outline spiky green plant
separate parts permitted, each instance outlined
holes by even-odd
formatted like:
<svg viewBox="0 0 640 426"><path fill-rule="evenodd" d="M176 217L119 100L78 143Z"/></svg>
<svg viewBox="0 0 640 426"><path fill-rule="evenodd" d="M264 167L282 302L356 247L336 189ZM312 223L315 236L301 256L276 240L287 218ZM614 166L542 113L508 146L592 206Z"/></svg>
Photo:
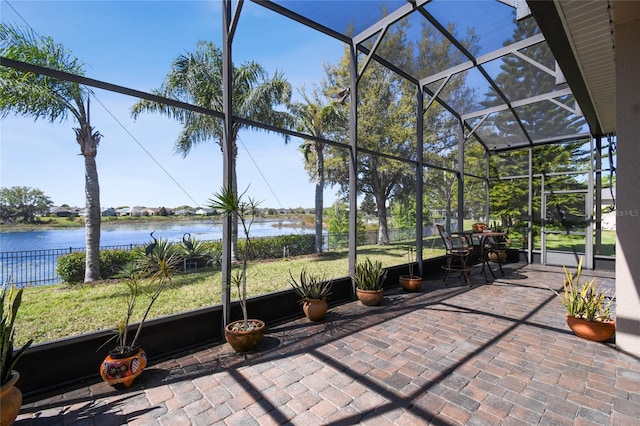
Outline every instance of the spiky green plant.
<svg viewBox="0 0 640 426"><path fill-rule="evenodd" d="M237 217L242 227L245 237L245 242L242 257L241 267L239 271L229 277L229 282L222 284L228 287L235 285L238 289L240 304L243 315L243 330L250 330L247 309L247 273L248 261L250 257L252 240L250 234L251 228L258 214L258 207L260 202L250 197L244 198L248 188L239 195L235 194L231 187L224 187L209 200L211 208L221 210L225 216Z"/></svg>
<svg viewBox="0 0 640 426"><path fill-rule="evenodd" d="M0 385L3 385L9 381L16 363L33 341L34 340L30 340L18 350L14 352L15 321L22 299L23 288L16 290L12 284L4 283L0 295Z"/></svg>
<svg viewBox="0 0 640 426"><path fill-rule="evenodd" d="M382 289L385 278L386 278L387 272L382 266L381 262L377 260L373 263L368 257L365 260L356 264L355 272L351 277L356 287L362 290L378 290Z"/></svg>
<svg viewBox="0 0 640 426"><path fill-rule="evenodd" d="M579 261L578 268L575 276L563 265L566 279L563 284L563 293L558 295L567 310L567 314L576 318L581 318L590 321L598 321L607 322L611 321L611 300L607 298L607 291L600 288L597 284L595 278L580 285L580 280L583 258L581 257Z"/></svg>
<svg viewBox="0 0 640 426"><path fill-rule="evenodd" d="M331 291L332 280L328 280L324 274L316 274L307 272L305 268L303 268L298 279L293 276L290 270L289 271L290 278L289 283L298 296L300 296L300 302L302 303L312 299L326 300L326 298L330 295Z"/></svg>
<svg viewBox="0 0 640 426"><path fill-rule="evenodd" d="M116 346L113 351L119 353L127 353L137 346L143 325L152 307L162 292L172 281L172 275L177 269L180 259L179 255L170 243L164 239L160 239L145 256L127 264L121 269L119 277L123 278L128 290L126 315L116 324ZM140 295L150 291L152 295L147 305L142 318L139 323L133 338L129 343L128 334L129 324Z"/></svg>

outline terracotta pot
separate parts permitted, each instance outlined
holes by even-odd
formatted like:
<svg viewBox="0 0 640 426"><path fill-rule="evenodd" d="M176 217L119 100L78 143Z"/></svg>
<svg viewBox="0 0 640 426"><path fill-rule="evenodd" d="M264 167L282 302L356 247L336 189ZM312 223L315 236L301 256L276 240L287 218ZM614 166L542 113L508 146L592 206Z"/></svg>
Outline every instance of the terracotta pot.
<svg viewBox="0 0 640 426"><path fill-rule="evenodd" d="M383 295L383 290L364 290L357 288L356 290L356 294L361 303L368 306L372 306L377 305L381 302Z"/></svg>
<svg viewBox="0 0 640 426"><path fill-rule="evenodd" d="M112 351L110 353L103 362L100 369L101 376L108 384L113 385L123 384L126 388L130 387L134 381L143 371L147 364L147 357L144 350L137 347L126 353L120 353Z"/></svg>
<svg viewBox="0 0 640 426"><path fill-rule="evenodd" d="M608 341L612 337L615 332L615 321L607 322L593 321L589 321L581 318L577 318L567 315L567 323L574 334L582 338L593 341L600 342Z"/></svg>
<svg viewBox="0 0 640 426"><path fill-rule="evenodd" d="M498 262L503 263L505 262L507 258L507 254L505 250L497 250L495 251L489 252L488 257L490 261L494 262Z"/></svg>
<svg viewBox="0 0 640 426"><path fill-rule="evenodd" d="M327 303L325 299L309 299L303 302L303 310L307 318L312 321L318 321L324 318L327 312L328 308Z"/></svg>
<svg viewBox="0 0 640 426"><path fill-rule="evenodd" d="M227 341L236 352L247 352L256 350L263 338L266 326L263 321L255 319L248 319L250 330L242 330L244 320L241 320L229 323L225 328L225 337Z"/></svg>
<svg viewBox="0 0 640 426"><path fill-rule="evenodd" d="M15 370L11 372L10 380L0 388L0 426L8 426L12 424L19 413L22 403L22 393L15 385L21 375Z"/></svg>
<svg viewBox="0 0 640 426"><path fill-rule="evenodd" d="M409 292L414 292L418 291L421 287L423 282L421 277L405 275L401 275L399 278L399 283L403 289Z"/></svg>

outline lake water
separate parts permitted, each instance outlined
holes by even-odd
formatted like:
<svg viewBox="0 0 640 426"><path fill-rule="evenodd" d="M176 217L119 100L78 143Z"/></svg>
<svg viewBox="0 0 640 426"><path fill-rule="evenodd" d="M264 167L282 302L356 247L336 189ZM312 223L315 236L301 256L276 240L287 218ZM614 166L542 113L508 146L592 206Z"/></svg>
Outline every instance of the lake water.
<svg viewBox="0 0 640 426"><path fill-rule="evenodd" d="M55 269L57 259L62 253L85 248L85 232L83 228L14 232L0 232L0 282L13 281L17 286L53 284L60 281ZM154 237L172 242L180 242L186 232L201 241L221 240L222 236L222 224L218 221L182 221L173 223L163 222L126 223L119 224L103 223L101 227L101 248L117 246L144 245L151 242L150 232L154 231ZM254 223L250 234L254 237L314 233L313 229L298 227L296 222L285 220L268 220ZM47 252L34 252L37 250L52 250Z"/></svg>
<svg viewBox="0 0 640 426"><path fill-rule="evenodd" d="M154 236L159 239L163 238L173 242L179 242L185 233L190 233L192 237L202 240L220 240L222 236L222 224L218 221L181 221L172 223L164 222L149 222L116 224L112 223L103 223L101 227L101 247L107 246L134 245L146 244L151 241L150 232L155 231ZM0 252L8 252L52 249L85 248L85 229L81 228L14 232L0 232ZM250 233L254 237L313 233L314 229L297 227L295 222L284 220L268 220L254 223Z"/></svg>

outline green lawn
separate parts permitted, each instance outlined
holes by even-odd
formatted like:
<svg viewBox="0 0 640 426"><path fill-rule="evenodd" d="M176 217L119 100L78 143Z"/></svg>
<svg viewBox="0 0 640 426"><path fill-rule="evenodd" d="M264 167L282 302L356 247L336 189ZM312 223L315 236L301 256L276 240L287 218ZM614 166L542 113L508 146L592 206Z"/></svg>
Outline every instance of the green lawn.
<svg viewBox="0 0 640 426"><path fill-rule="evenodd" d="M62 284L49 286L25 288L17 322L16 343L21 344L32 338L38 343L104 329L112 329L125 313L126 285L116 281L102 281L90 284L66 285ZM251 263L248 271L250 295L263 294L288 288L289 269L295 276L304 266L310 272L323 273L330 278L348 276L348 251L344 249L327 253L270 261ZM172 283L161 295L153 306L149 318L183 312L221 303L221 273L210 269L195 272L175 274ZM358 247L358 259L369 257L373 260L380 260L384 266L398 265L407 261L405 248L400 243L388 246L375 245ZM444 254L432 241L428 241L429 249L425 248L424 258ZM133 321L139 320L145 303L141 300Z"/></svg>
<svg viewBox="0 0 640 426"><path fill-rule="evenodd" d="M32 338L38 343L114 327L124 314L126 291L125 285L116 281L106 281L89 284L70 285L59 285L25 288L22 305L18 316L16 338L18 345ZM263 294L288 288L289 269L296 275L304 266L310 272L325 274L330 278L348 276L348 254L346 248L326 253L278 260L252 263L249 268L249 290L251 295ZM219 271L201 270L201 271L174 275L172 284L162 293L151 311L150 318L183 312L221 303L221 276ZM373 260L380 260L386 267L407 263L407 254L402 242L388 246L369 245L358 248L358 259L369 257ZM444 254L438 237L425 240L424 259ZM603 247L615 247L615 231L603 231ZM550 244L555 248L563 247L567 243L561 239ZM142 307L136 314L134 321L142 316Z"/></svg>

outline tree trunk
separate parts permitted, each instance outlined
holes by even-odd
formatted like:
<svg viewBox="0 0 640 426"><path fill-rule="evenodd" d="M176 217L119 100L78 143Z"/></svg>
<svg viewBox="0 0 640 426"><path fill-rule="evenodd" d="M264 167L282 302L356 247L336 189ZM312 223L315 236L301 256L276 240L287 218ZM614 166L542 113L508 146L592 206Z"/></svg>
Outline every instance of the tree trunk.
<svg viewBox="0 0 640 426"><path fill-rule="evenodd" d="M379 227L378 234L378 238L377 245L389 245L390 241L388 231L388 227L386 207L385 208L386 197L378 192L381 192L377 190L375 196L378 213L378 223Z"/></svg>
<svg viewBox="0 0 640 426"><path fill-rule="evenodd" d="M447 232L451 232L452 231L451 226L451 197L447 196L445 203L445 228Z"/></svg>
<svg viewBox="0 0 640 426"><path fill-rule="evenodd" d="M92 127L87 123L82 123L80 129L76 129L78 143L81 145L81 151L85 161L85 190L86 202L85 206L86 210L85 215L85 240L86 248L85 275L84 282L90 282L100 279L100 260L99 255L101 222L100 193L97 169L95 157L101 136L98 132L92 133Z"/></svg>
<svg viewBox="0 0 640 426"><path fill-rule="evenodd" d="M371 159L368 160L372 163L370 165L371 187L375 200L378 213L378 232L377 245L388 245L390 242L388 230L386 204L387 196L386 196L383 182L382 173Z"/></svg>
<svg viewBox="0 0 640 426"><path fill-rule="evenodd" d="M322 235L323 231L323 194L325 178L324 177L324 165L323 150L324 146L320 143L316 143L317 163L315 193L315 237L316 253L322 253L323 249L323 239Z"/></svg>

